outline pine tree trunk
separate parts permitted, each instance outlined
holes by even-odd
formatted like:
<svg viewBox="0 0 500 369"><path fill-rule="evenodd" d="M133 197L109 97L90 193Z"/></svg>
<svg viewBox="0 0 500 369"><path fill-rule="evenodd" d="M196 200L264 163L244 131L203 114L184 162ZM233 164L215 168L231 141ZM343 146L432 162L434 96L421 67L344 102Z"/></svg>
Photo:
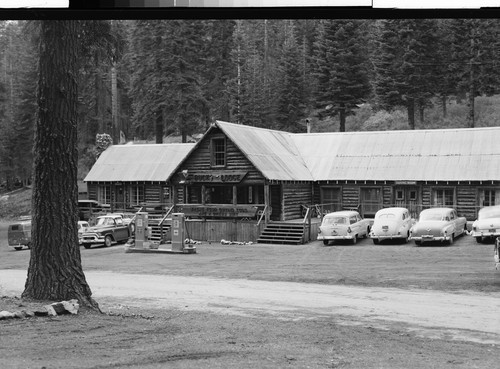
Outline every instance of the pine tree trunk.
<svg viewBox="0 0 500 369"><path fill-rule="evenodd" d="M443 117L446 118L447 116L447 97L446 95L442 95L441 97L441 101Z"/></svg>
<svg viewBox="0 0 500 369"><path fill-rule="evenodd" d="M475 116L474 118L475 112L475 92L474 75L473 66L471 62L469 78L470 76L469 85L469 91L467 103L468 109L468 114L467 119L468 125L470 128L474 128L475 124Z"/></svg>
<svg viewBox="0 0 500 369"><path fill-rule="evenodd" d="M407 103L408 121L410 129L414 130L415 128L415 102L413 98L408 98Z"/></svg>
<svg viewBox="0 0 500 369"><path fill-rule="evenodd" d="M339 128L339 132L345 132L345 125L346 119L345 108L342 107L339 111L339 119L340 123Z"/></svg>
<svg viewBox="0 0 500 369"><path fill-rule="evenodd" d="M23 298L42 300L66 300L75 298L83 305L99 308L93 299L82 269L77 229L78 214L77 165L78 156L77 147L77 36L80 22L74 21L50 21L41 21L38 92L37 98L38 112L35 129L34 150L34 176L32 203L32 238L31 253Z"/></svg>
<svg viewBox="0 0 500 369"><path fill-rule="evenodd" d="M162 144L163 142L164 127L163 124L163 113L161 109L161 108L156 111L155 134L156 136L156 144Z"/></svg>
<svg viewBox="0 0 500 369"><path fill-rule="evenodd" d="M117 77L116 64L114 61L111 70L111 88L112 112L113 134L113 143L120 143L121 132L121 128L119 124L118 113L118 96Z"/></svg>

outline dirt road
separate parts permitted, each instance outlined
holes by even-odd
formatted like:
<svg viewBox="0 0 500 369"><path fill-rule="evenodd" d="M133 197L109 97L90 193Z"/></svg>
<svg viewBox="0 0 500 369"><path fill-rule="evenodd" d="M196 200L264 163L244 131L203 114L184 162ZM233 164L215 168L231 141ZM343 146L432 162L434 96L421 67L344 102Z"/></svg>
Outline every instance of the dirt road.
<svg viewBox="0 0 500 369"><path fill-rule="evenodd" d="M500 343L500 294L472 292L461 292L449 293L441 291L330 285L284 282L273 282L238 279L224 279L162 275L144 275L94 271L87 271L86 276L96 299L101 302L102 309L119 304L136 307L144 306L145 302L151 307L172 308L251 316L275 315L281 319L307 319L317 317L330 317L337 323L348 325L367 325L383 329L396 328L411 331L419 336L498 344ZM0 270L0 293L20 295L24 286L26 270Z"/></svg>

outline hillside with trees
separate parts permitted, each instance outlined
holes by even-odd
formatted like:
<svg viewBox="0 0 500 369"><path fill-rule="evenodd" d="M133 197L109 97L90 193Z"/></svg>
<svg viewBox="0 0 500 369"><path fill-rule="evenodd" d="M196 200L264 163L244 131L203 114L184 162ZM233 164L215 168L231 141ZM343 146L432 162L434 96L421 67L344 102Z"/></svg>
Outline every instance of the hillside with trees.
<svg viewBox="0 0 500 369"><path fill-rule="evenodd" d="M138 140L161 143L168 136L177 136L184 141L196 133L203 133L212 121L219 120L293 132L305 132L307 119L313 132L471 127L496 126L500 118L499 20L495 19L368 19L364 20L298 19L252 19L242 20L220 19L215 20L100 20L84 30L78 38L80 52L87 57L80 58L76 77L78 88L78 128L79 178L83 178L96 159L96 134L108 134L115 144ZM6 189L29 183L32 176L33 133L36 120L36 97L39 26L33 21L0 21L0 184Z"/></svg>

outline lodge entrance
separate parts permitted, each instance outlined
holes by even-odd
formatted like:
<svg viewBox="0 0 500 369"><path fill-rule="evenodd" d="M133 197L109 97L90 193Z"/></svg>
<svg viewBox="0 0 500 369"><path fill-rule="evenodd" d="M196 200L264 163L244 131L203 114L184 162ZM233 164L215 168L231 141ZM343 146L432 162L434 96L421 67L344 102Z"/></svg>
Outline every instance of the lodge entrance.
<svg viewBox="0 0 500 369"><path fill-rule="evenodd" d="M419 191L417 186L406 185L408 186L396 186L394 190L394 200L395 206L404 207L408 209L412 217L417 219L420 211L418 204L419 201L418 196Z"/></svg>

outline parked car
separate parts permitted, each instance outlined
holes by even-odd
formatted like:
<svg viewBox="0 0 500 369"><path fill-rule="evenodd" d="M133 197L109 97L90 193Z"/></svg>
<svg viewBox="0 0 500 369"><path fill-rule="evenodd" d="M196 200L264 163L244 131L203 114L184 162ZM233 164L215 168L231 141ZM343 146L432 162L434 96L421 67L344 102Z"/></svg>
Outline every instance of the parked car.
<svg viewBox="0 0 500 369"><path fill-rule="evenodd" d="M337 211L325 215L320 226L318 236L318 240L323 240L324 245L328 245L330 241L343 240L351 240L354 245L356 243L358 238L367 237L370 231L370 228L373 223L373 219L362 219L360 215L357 211Z"/></svg>
<svg viewBox="0 0 500 369"><path fill-rule="evenodd" d="M500 236L500 204L495 206L490 206L484 207L478 211L478 219L474 221L472 225L472 230L470 235L476 238L477 243L481 243L487 239L493 239Z"/></svg>
<svg viewBox="0 0 500 369"><path fill-rule="evenodd" d="M390 207L379 210L375 215L374 222L371 228L371 231L369 235L375 245L381 241L391 239L399 239L407 243L410 235L410 230L414 223L414 221L411 217L409 210L402 207Z"/></svg>
<svg viewBox="0 0 500 369"><path fill-rule="evenodd" d="M8 230L8 245L16 250L21 250L25 246L30 248L31 244L31 217L24 217L19 219L19 221L9 225Z"/></svg>
<svg viewBox="0 0 500 369"><path fill-rule="evenodd" d="M131 233L128 225L124 223L122 216L119 214L108 214L97 217L96 225L89 228L81 235L82 243L85 248L89 248L94 244L103 244L108 247L111 246L113 242L123 242L127 241Z"/></svg>
<svg viewBox="0 0 500 369"><path fill-rule="evenodd" d="M78 221L78 230L79 244L82 244L82 237L84 232L86 232L87 228L91 227L87 221Z"/></svg>
<svg viewBox="0 0 500 369"><path fill-rule="evenodd" d="M497 237L495 240L494 254L495 268L497 271L500 265L500 238Z"/></svg>
<svg viewBox="0 0 500 369"><path fill-rule="evenodd" d="M421 211L418 222L410 229L410 239L415 241L416 246L426 242L430 242L437 241L450 244L452 244L455 238L465 233L466 229L467 221L465 217L459 217L455 209L449 208L432 208Z"/></svg>

